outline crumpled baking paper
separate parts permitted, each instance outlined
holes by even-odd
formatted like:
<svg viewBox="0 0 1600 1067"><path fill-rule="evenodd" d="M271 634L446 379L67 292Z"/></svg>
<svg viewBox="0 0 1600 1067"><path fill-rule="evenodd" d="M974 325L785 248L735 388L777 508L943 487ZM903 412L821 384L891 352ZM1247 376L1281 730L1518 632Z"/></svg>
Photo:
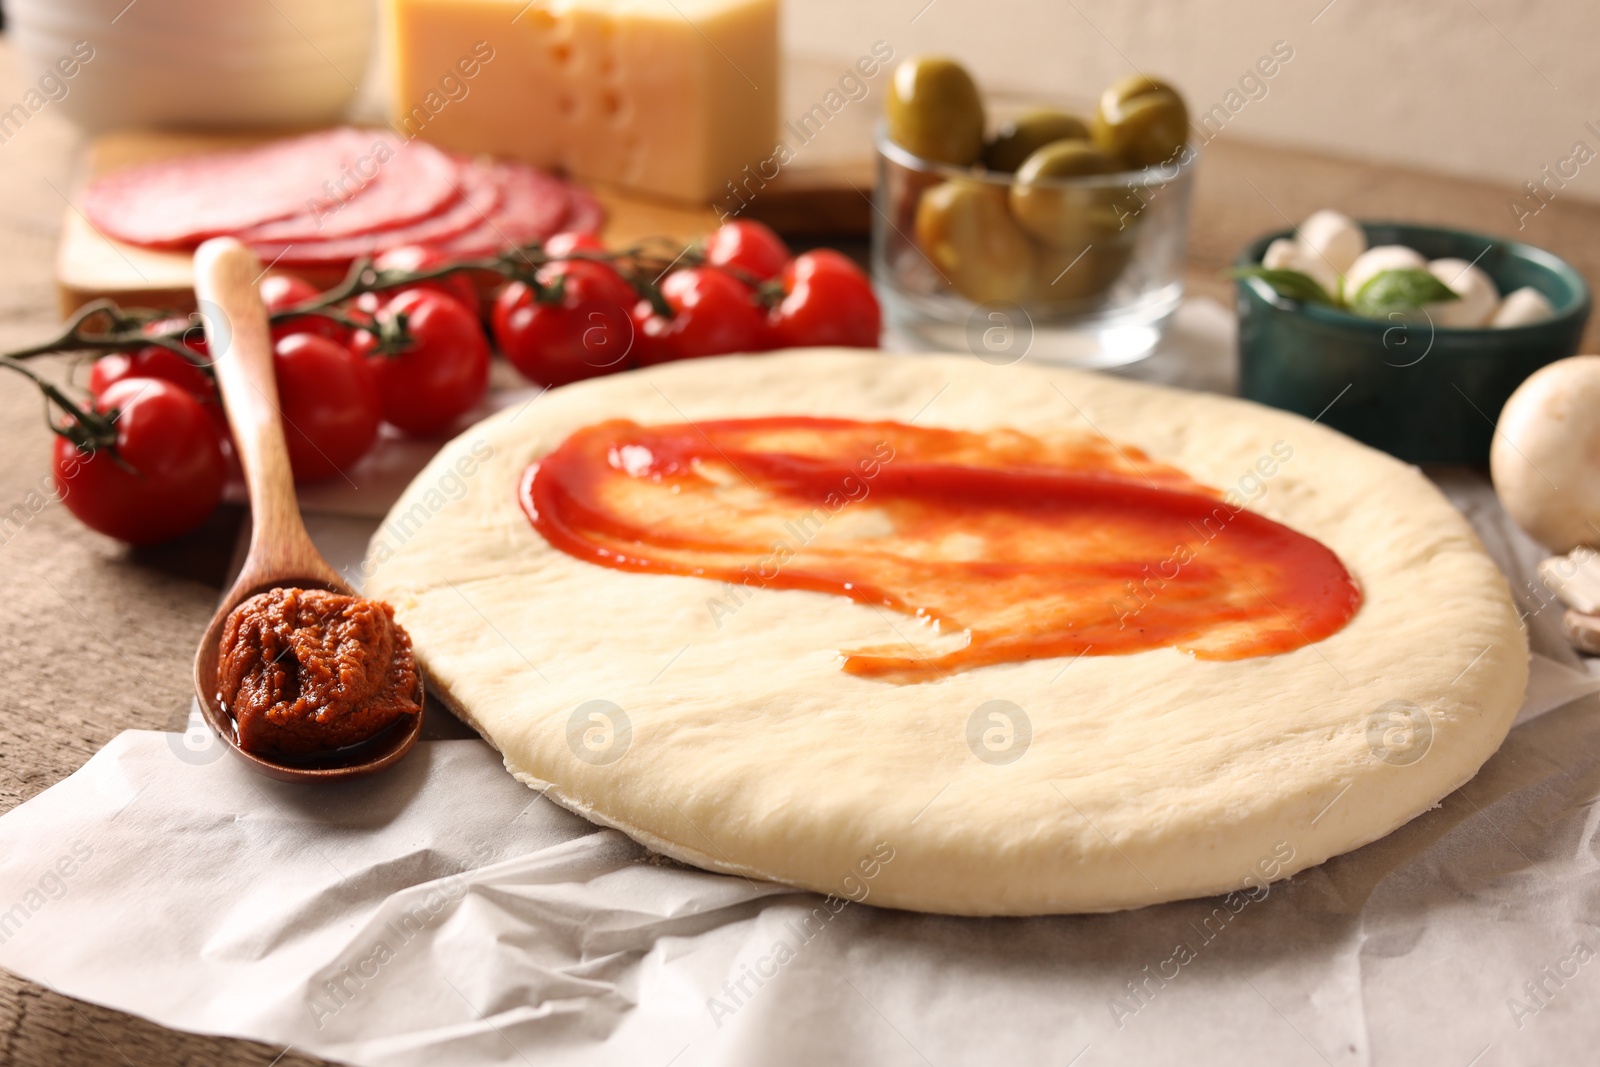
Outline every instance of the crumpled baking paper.
<svg viewBox="0 0 1600 1067"><path fill-rule="evenodd" d="M265 780L226 756L197 723L189 733L124 732L68 780L0 818L0 965L70 995L138 1014L174 1028L246 1037L357 1064L898 1065L999 1064L1441 1064L1452 1067L1593 1062L1600 1032L1600 718L1599 683L1559 637L1559 610L1531 577L1538 550L1507 525L1482 477L1445 470L1435 475L1475 524L1519 592L1535 649L1534 678L1520 723L1478 776L1435 809L1380 841L1291 878L1221 897L1100 916L973 920L876 909L869 874L894 861L892 846L865 864L852 899L828 898L678 866L560 809L507 776L495 752L478 740L425 740L397 769L373 779L308 789ZM355 560L372 522L315 514L308 525L336 566Z"/></svg>

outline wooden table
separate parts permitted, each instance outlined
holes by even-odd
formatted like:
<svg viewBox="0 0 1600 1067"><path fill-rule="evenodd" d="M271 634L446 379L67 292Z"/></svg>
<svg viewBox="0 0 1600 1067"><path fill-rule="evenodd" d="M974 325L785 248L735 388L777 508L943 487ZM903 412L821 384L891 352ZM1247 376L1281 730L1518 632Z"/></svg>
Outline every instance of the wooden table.
<svg viewBox="0 0 1600 1067"><path fill-rule="evenodd" d="M0 386L0 569L4 576L0 630L0 813L66 777L124 728L183 729L190 700L189 668L194 645L215 605L243 515L227 507L194 536L156 550L131 551L82 527L56 502L30 513L29 493L47 491L50 439L35 391L16 378ZM1207 148L1199 173L1188 271L1191 290L1229 302L1232 293L1219 274L1243 244L1263 231L1285 227L1320 207L1335 206L1357 216L1437 222L1517 237L1557 252L1595 281L1600 279L1600 206L1558 198L1519 232L1507 203L1518 194L1513 189L1233 141L1225 134ZM132 1016L71 1000L0 972L0 1064L42 1067L78 1063L145 1065L318 1063L294 1050L172 1032ZM0 148L0 349L17 348L48 333L58 321L50 265L81 140L78 134L47 106ZM23 91L8 48L0 43L0 100L18 100ZM1585 348L1600 349L1600 324L1590 322Z"/></svg>

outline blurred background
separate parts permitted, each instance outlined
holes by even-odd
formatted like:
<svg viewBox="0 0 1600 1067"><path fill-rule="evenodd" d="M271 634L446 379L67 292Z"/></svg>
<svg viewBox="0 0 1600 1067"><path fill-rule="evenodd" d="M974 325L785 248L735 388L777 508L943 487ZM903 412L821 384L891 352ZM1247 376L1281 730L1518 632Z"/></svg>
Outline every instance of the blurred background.
<svg viewBox="0 0 1600 1067"><path fill-rule="evenodd" d="M892 41L898 54L929 51L959 54L982 84L1091 100L1103 85L1136 70L1162 74L1181 88L1198 118L1216 105L1236 104L1226 135L1520 186L1571 153L1578 140L1600 151L1600 136L1584 124L1600 120L1600 64L1594 63L1593 44L1600 39L1600 5L1579 0L1444 0L1428 4L1343 0L1214 0L1201 4L1175 0L811 0L785 8L786 47L797 57L848 61L875 38ZM1254 65L1281 41L1294 53L1275 77L1249 84ZM1584 167L1563 192L1576 197L1600 198L1600 168Z"/></svg>
<svg viewBox="0 0 1600 1067"><path fill-rule="evenodd" d="M1161 74L1183 90L1197 119L1213 114L1208 131L1224 129L1230 139L1258 141L1503 183L1517 190L1571 156L1579 141L1599 151L1600 75L1591 47L1600 37L1600 6L1580 0L1451 0L1430 4L1377 4L1362 0L1216 0L1202 5L1176 0L811 0L784 5L782 27L785 54L802 65L846 67L880 40L901 57L925 51L959 55L983 86L1091 102L1104 84L1136 70ZM289 86L272 105L284 117L309 101L331 102L361 86L356 113L381 114L377 88L385 56L375 33L375 0L229 0L225 4L105 0L5 0L0 11L13 45L35 56L34 67L84 37L109 50L73 90L95 101L74 101L65 110L83 116L114 94L124 109L151 108L162 84L129 85L134 51L152 55L168 68L156 82L186 86L170 93L197 115L240 109L241 102L193 90L196 76L251 67ZM1600 169L1581 166L1562 172L1562 196L1600 198ZM1272 78L1261 78L1255 65L1275 50L1291 56ZM810 106L798 99L787 102L785 114Z"/></svg>

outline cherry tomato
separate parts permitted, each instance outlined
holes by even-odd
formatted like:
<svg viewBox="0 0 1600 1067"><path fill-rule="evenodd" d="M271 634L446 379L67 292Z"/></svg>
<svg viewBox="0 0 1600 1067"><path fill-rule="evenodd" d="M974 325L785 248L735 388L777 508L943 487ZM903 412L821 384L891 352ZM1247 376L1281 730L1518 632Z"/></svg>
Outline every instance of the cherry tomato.
<svg viewBox="0 0 1600 1067"><path fill-rule="evenodd" d="M770 280L779 274L790 258L789 249L778 235L763 223L747 220L735 220L723 224L706 239L704 250L707 264L732 271L737 275L746 275L760 281Z"/></svg>
<svg viewBox="0 0 1600 1067"><path fill-rule="evenodd" d="M97 396L115 382L130 377L151 377L169 381L180 386L202 400L215 400L217 395L213 379L194 362L164 347L149 345L127 353L111 353L96 360L90 371L89 386L91 394ZM165 333L182 330L181 344L192 352L200 363L209 363L208 346L202 327L186 318L175 317L152 322L141 328L145 334Z"/></svg>
<svg viewBox="0 0 1600 1067"><path fill-rule="evenodd" d="M603 242L593 233L583 232L563 232L553 236L543 243L543 250L549 255L556 258L567 257L576 252L600 253L605 250Z"/></svg>
<svg viewBox="0 0 1600 1067"><path fill-rule="evenodd" d="M729 353L760 351L771 347L771 333L751 288L730 275L716 268L691 268L673 272L661 285L662 294L674 315L661 324L646 322L646 332L660 339L648 356L654 360L693 358Z"/></svg>
<svg viewBox="0 0 1600 1067"><path fill-rule="evenodd" d="M202 357L208 357L209 347L203 327L199 322L189 317L175 316L150 323L143 327L143 333L152 334L181 331L181 341L188 348Z"/></svg>
<svg viewBox="0 0 1600 1067"><path fill-rule="evenodd" d="M563 288L558 303L535 302L531 288L517 281L506 287L497 299L492 318L496 338L502 352L527 378L553 387L622 369L633 362L634 324L627 311L638 298L634 290L615 270L605 264L584 260L562 260L545 265L537 274L542 285L553 286L559 279Z"/></svg>
<svg viewBox="0 0 1600 1067"><path fill-rule="evenodd" d="M359 295L341 307L345 315L359 323L370 324L374 321L378 313L387 303L387 296L372 292L367 292Z"/></svg>
<svg viewBox="0 0 1600 1067"><path fill-rule="evenodd" d="M381 254L373 262L378 270L396 270L413 272L436 269L452 262L449 256L437 248L419 243L398 247ZM482 316L482 306L477 287L465 271L408 286L396 291L402 293L414 290L435 291L456 299L471 313L475 320Z"/></svg>
<svg viewBox="0 0 1600 1067"><path fill-rule="evenodd" d="M778 344L785 347L822 346L833 345L870 348L878 348L882 313L868 278L854 262L839 252L825 249L800 254L782 273L783 298L771 313L770 322Z"/></svg>
<svg viewBox="0 0 1600 1067"><path fill-rule="evenodd" d="M658 315L650 302L641 298L630 311L634 333L633 355L636 363L641 366L648 366L670 361L680 358L670 335L671 320Z"/></svg>
<svg viewBox="0 0 1600 1067"><path fill-rule="evenodd" d="M259 283L258 290L269 313L280 311L302 304L317 297L320 292L315 286L296 276L284 274L270 274ZM341 324L331 319L313 314L293 317L273 325L271 333L275 341L295 333L310 333L322 336L341 344L348 343L349 331Z"/></svg>
<svg viewBox="0 0 1600 1067"><path fill-rule="evenodd" d="M375 352L377 337L367 330L357 331L352 348L365 359L376 381L384 419L412 436L429 436L441 432L481 401L488 387L491 355L478 321L460 302L433 289L405 289L378 313L387 319L403 313L414 344L401 353L390 355Z"/></svg>
<svg viewBox="0 0 1600 1067"><path fill-rule="evenodd" d="M140 546L172 539L199 526L219 503L226 478L226 465L214 424L200 402L184 388L162 379L129 377L110 384L95 401L97 411L117 411L115 448L85 455L62 436L55 439L52 463L58 493L70 511L87 526L106 535Z"/></svg>
<svg viewBox="0 0 1600 1067"><path fill-rule="evenodd" d="M225 439L228 433L226 419L214 381L210 375L194 362L164 347L151 345L126 353L111 353L96 360L90 370L88 385L91 396L98 398L115 383L130 378L153 378L171 382L193 395L203 406ZM147 333L164 332L184 328L183 345L203 362L209 360L207 343L202 328L183 318L173 318L150 324L144 328Z"/></svg>
<svg viewBox="0 0 1600 1067"><path fill-rule="evenodd" d="M129 353L118 352L99 357L91 368L88 385L91 395L98 398L117 382L131 378L155 378L177 385L203 403L216 407L217 393L213 380L196 365L173 351L159 346L148 346Z"/></svg>
<svg viewBox="0 0 1600 1067"><path fill-rule="evenodd" d="M347 348L317 334L299 333L284 337L274 343L274 366L291 466L297 479L314 480L331 477L360 459L376 440L381 415L379 393L370 367Z"/></svg>

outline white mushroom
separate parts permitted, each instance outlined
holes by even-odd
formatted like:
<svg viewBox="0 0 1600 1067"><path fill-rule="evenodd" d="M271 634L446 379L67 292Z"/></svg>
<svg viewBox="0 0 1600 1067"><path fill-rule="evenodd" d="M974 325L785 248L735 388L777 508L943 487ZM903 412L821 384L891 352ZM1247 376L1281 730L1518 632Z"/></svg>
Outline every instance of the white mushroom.
<svg viewBox="0 0 1600 1067"><path fill-rule="evenodd" d="M1490 325L1497 327L1509 327L1525 325L1543 321L1552 317L1554 310L1548 299L1539 291L1531 287L1522 287L1507 295L1500 303L1490 321Z"/></svg>
<svg viewBox="0 0 1600 1067"><path fill-rule="evenodd" d="M1325 208L1309 216L1297 229L1297 240L1307 252L1326 261L1335 273L1346 274L1351 266L1367 247L1364 232L1351 218L1337 211Z"/></svg>
<svg viewBox="0 0 1600 1067"><path fill-rule="evenodd" d="M1409 247L1397 245L1386 245L1371 248L1359 255L1345 273L1344 287L1344 300L1352 301L1364 284L1377 274L1387 270L1406 269L1427 269L1427 262L1424 257Z"/></svg>
<svg viewBox="0 0 1600 1067"><path fill-rule="evenodd" d="M1473 328L1487 325L1499 303L1499 293L1493 281L1481 270L1466 260L1451 258L1442 258L1430 262L1427 270L1456 293L1460 299L1427 304L1425 309L1435 324L1446 327Z"/></svg>
<svg viewBox="0 0 1600 1067"><path fill-rule="evenodd" d="M1490 466L1494 487L1508 515L1530 536L1556 553L1565 553L1582 544L1600 545L1600 403L1600 356L1581 355L1554 362L1533 374L1512 394L1501 413L1491 448Z"/></svg>
<svg viewBox="0 0 1600 1067"><path fill-rule="evenodd" d="M1335 270L1319 257L1309 253L1295 240L1280 238L1271 242L1263 255L1262 265L1270 269L1282 269L1299 271L1312 277L1327 291L1330 297L1337 298L1339 277Z"/></svg>

